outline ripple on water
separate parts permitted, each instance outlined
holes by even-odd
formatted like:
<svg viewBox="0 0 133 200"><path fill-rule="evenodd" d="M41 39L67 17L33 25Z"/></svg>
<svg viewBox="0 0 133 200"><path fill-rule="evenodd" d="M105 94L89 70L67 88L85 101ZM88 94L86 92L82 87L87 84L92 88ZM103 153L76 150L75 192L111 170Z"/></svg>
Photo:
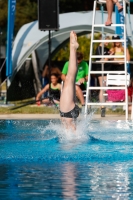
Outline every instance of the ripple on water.
<svg viewBox="0 0 133 200"><path fill-rule="evenodd" d="M0 159L2 162L8 160L13 162L18 161L49 161L86 161L101 161L126 160L130 160L132 156L133 148L133 138L132 134L133 124L131 121L105 121L91 120L91 118L83 118L77 121L77 129L75 133L71 131L65 131L62 125L59 120L1 120L0 123L1 130L0 137L0 151L1 149Z"/></svg>

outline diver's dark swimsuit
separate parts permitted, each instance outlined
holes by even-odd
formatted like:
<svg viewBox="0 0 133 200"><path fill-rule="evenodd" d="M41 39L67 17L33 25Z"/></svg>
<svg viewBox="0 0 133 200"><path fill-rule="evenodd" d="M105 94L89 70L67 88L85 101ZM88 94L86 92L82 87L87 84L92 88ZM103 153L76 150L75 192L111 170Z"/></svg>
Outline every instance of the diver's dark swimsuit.
<svg viewBox="0 0 133 200"><path fill-rule="evenodd" d="M60 115L61 117L70 118L77 118L79 115L79 108L76 104L75 107L70 111L66 113L60 111Z"/></svg>

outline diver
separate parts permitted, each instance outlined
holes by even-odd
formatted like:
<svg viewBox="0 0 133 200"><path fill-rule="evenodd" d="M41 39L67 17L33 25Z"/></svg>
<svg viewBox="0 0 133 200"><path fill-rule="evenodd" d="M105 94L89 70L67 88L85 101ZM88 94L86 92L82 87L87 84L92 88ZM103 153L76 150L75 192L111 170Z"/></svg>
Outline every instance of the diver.
<svg viewBox="0 0 133 200"><path fill-rule="evenodd" d="M62 121L62 122L66 129L76 130L76 126L75 121L76 119L79 115L79 108L75 103L75 80L77 72L77 64L76 51L79 45L77 41L77 36L75 32L71 30L70 35L70 48L69 63L68 70L62 91L60 99L60 114Z"/></svg>

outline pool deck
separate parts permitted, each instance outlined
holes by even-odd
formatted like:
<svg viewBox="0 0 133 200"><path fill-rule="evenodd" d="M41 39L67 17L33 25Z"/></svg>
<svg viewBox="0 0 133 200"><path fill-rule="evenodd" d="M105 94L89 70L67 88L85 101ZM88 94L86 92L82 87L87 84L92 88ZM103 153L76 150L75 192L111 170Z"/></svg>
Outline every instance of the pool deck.
<svg viewBox="0 0 133 200"><path fill-rule="evenodd" d="M4 115L0 115L0 119L16 119L21 120L21 119L23 120L27 119L25 120L31 119L36 120L37 118L37 120L41 119L39 120L48 119L60 119L60 115L58 114L2 114ZM115 120L125 120L125 115L121 115L117 114L113 115L106 115L106 117L101 117L100 115L96 114L94 114L92 118L94 121L94 119L103 120L110 120L114 121ZM129 121L131 118L129 114L129 116Z"/></svg>

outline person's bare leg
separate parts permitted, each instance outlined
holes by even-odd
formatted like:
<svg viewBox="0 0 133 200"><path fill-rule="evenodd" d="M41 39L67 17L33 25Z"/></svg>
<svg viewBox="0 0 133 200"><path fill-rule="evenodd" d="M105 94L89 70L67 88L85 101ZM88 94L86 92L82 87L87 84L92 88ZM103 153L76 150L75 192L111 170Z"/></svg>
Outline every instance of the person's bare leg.
<svg viewBox="0 0 133 200"><path fill-rule="evenodd" d="M76 94L78 98L80 101L81 105L85 105L85 101L82 90L81 90L79 86L76 85Z"/></svg>
<svg viewBox="0 0 133 200"><path fill-rule="evenodd" d="M105 23L106 26L108 26L112 24L112 18L113 6L114 4L112 0L106 0L106 6L108 14L107 21Z"/></svg>
<svg viewBox="0 0 133 200"><path fill-rule="evenodd" d="M105 75L102 79L102 76L101 76L99 77L98 78L100 87L105 86L105 84L103 84L103 80L105 81L106 80L106 76ZM100 90L99 95L99 100L100 102L104 102L104 99L103 92L104 91Z"/></svg>
<svg viewBox="0 0 133 200"><path fill-rule="evenodd" d="M120 4L118 0L112 0L114 4L116 4L118 10L120 13L123 9L123 6Z"/></svg>
<svg viewBox="0 0 133 200"><path fill-rule="evenodd" d="M41 101L43 102L41 103L46 104L50 104L50 100L49 99L45 99Z"/></svg>
<svg viewBox="0 0 133 200"><path fill-rule="evenodd" d="M77 71L77 66L76 51L77 47L78 49L77 37L75 33L75 32L72 31L70 34L70 54L69 61L68 72L65 81L63 89L61 94L60 103L60 111L66 113L72 110L75 106L74 98L75 96L75 79ZM76 130L76 127L74 123L72 118L68 118L62 117L62 121L66 129L69 129Z"/></svg>
<svg viewBox="0 0 133 200"><path fill-rule="evenodd" d="M72 31L70 34L70 53L69 62L68 71L63 88L63 89L60 100L60 110L65 113L71 111L75 106L74 98L75 94L75 79L77 71L77 63L76 54L76 50L78 47L77 38L76 34Z"/></svg>
<svg viewBox="0 0 133 200"><path fill-rule="evenodd" d="M105 84L106 76L101 77L103 76L99 77L98 78L100 87L101 86L102 87L103 86L107 86ZM104 95L104 91L102 90L100 90L99 95L99 100L100 102L104 102L105 100L103 93ZM105 106L101 106L101 117L105 117Z"/></svg>

